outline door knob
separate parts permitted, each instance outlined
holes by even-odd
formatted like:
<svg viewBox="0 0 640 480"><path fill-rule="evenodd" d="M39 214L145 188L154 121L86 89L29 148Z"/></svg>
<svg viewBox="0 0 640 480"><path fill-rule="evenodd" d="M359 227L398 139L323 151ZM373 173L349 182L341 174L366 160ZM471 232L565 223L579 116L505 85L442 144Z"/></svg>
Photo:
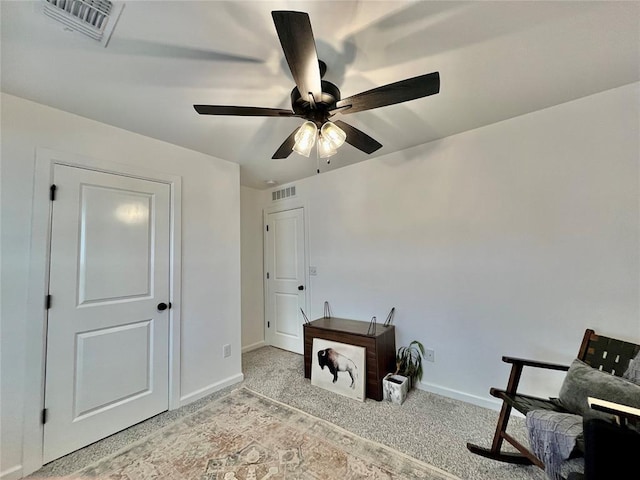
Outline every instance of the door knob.
<svg viewBox="0 0 640 480"><path fill-rule="evenodd" d="M157 305L157 310L159 311L163 311L167 309L167 308L171 308L171 304L170 302L167 304L163 302Z"/></svg>
<svg viewBox="0 0 640 480"><path fill-rule="evenodd" d="M299 285L298 288L299 291L303 291L304 290L304 286L303 285Z"/></svg>

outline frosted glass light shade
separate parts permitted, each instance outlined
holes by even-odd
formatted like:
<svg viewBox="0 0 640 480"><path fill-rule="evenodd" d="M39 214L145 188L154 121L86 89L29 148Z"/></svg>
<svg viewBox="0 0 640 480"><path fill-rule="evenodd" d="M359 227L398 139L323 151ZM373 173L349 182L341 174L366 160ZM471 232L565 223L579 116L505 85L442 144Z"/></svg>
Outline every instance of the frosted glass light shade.
<svg viewBox="0 0 640 480"><path fill-rule="evenodd" d="M336 149L343 145L346 139L346 133L336 125L331 122L327 122L322 125L321 130L321 136L325 138L330 141L334 148Z"/></svg>
<svg viewBox="0 0 640 480"><path fill-rule="evenodd" d="M327 158L337 153L337 151L334 147L331 141L324 136L320 135L318 139L317 147L318 151L318 156L321 158Z"/></svg>
<svg viewBox="0 0 640 480"><path fill-rule="evenodd" d="M295 136L295 143L292 150L308 158L315 143L317 135L317 127L313 122L307 121L299 129Z"/></svg>

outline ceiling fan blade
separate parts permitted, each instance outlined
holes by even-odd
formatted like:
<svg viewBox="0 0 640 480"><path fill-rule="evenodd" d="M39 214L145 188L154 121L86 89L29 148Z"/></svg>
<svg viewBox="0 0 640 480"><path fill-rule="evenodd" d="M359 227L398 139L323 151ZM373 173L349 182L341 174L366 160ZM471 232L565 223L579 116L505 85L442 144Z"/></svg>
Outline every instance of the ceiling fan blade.
<svg viewBox="0 0 640 480"><path fill-rule="evenodd" d="M432 73L418 76L372 89L341 100L336 103L336 109L348 107L341 111L342 114L349 114L404 102L439 93L440 87L440 81L439 72Z"/></svg>
<svg viewBox="0 0 640 480"><path fill-rule="evenodd" d="M109 45L109 53L113 53L144 56L166 58L172 58L198 60L218 62L264 63L264 59L237 55L214 50L175 45L167 43L145 40L122 38L113 38Z"/></svg>
<svg viewBox="0 0 640 480"><path fill-rule="evenodd" d="M282 109L257 107L237 106L204 105L203 105L194 105L194 109L200 114L207 115L220 115L243 116L260 116L283 117L291 117L296 115L293 111Z"/></svg>
<svg viewBox="0 0 640 480"><path fill-rule="evenodd" d="M298 127L291 133L274 154L271 159L280 159L287 158L292 152L293 147L295 143L295 135L300 127Z"/></svg>
<svg viewBox="0 0 640 480"><path fill-rule="evenodd" d="M358 149L368 154L370 154L376 151L382 147L382 145L374 139L368 135L354 127L340 120L335 120L334 123L346 133L346 142Z"/></svg>
<svg viewBox="0 0 640 480"><path fill-rule="evenodd" d="M320 101L322 92L320 71L315 42L308 14L303 12L287 11L272 11L272 16L284 54L295 82L303 99L308 100L308 94L311 93L316 101Z"/></svg>

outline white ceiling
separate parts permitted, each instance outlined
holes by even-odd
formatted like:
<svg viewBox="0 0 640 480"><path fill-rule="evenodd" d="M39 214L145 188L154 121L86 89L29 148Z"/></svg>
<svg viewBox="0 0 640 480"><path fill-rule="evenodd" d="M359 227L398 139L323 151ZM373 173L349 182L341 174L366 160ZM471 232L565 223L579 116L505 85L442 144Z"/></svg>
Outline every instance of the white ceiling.
<svg viewBox="0 0 640 480"><path fill-rule="evenodd" d="M316 173L316 159L293 154L280 161L270 157L302 120L296 118L199 116L192 104L214 104L290 108L289 93L294 86L270 14L271 10L298 10L310 13L319 58L329 65L325 79L339 85L343 98L391 82L439 70L442 91L436 96L340 117L384 144L380 150L369 156L346 144L328 165L320 163L323 172L400 150L640 80L640 1L519 2L345 1L128 1L107 47L63 27L40 12L38 1L1 1L1 87L4 92L241 164L241 184L266 189L266 179L283 184Z"/></svg>

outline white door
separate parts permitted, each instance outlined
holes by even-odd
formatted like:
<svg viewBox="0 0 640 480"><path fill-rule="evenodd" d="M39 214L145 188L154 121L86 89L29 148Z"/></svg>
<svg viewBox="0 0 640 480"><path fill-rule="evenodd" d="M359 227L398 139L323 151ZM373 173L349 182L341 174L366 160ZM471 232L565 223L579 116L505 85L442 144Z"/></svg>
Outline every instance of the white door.
<svg viewBox="0 0 640 480"><path fill-rule="evenodd" d="M54 183L57 187L52 216L50 274L51 305L48 311L45 400L46 415L43 459L45 463L80 448L168 409L168 360L169 310L158 304L169 302L169 216L170 186L161 183L78 168L56 165L54 169Z"/></svg>
<svg viewBox="0 0 640 480"><path fill-rule="evenodd" d="M267 286L266 316L267 324L265 339L268 344L297 353L303 354L303 328L304 318L301 311L306 305L305 259L304 212L302 208L268 214L267 219L266 244Z"/></svg>

